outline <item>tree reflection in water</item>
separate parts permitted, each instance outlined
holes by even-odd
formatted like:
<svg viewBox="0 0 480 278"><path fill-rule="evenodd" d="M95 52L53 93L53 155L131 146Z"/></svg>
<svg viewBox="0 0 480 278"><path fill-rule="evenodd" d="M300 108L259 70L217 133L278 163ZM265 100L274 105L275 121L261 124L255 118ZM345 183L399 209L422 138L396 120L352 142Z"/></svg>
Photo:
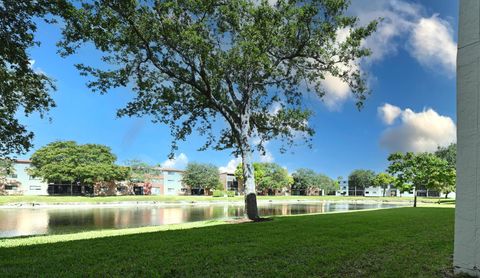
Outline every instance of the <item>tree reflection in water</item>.
<svg viewBox="0 0 480 278"><path fill-rule="evenodd" d="M92 230L152 226L218 219L227 219L244 217L244 203L235 203L231 204L205 204L154 206L102 207L38 208L0 209L0 237L8 237L43 234L55 234L68 233ZM259 203L259 211L262 216L270 216L304 214L382 208L398 207L400 205L376 203L312 202L300 202L298 203Z"/></svg>

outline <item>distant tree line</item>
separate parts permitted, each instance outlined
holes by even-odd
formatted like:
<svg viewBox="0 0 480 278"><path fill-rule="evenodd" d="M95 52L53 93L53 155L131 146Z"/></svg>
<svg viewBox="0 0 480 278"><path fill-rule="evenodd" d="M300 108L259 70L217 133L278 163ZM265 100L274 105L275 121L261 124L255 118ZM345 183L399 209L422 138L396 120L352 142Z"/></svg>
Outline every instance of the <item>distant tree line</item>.
<svg viewBox="0 0 480 278"><path fill-rule="evenodd" d="M382 188L384 197L387 186L397 189L401 192L413 192L416 198L418 190L431 190L444 193L447 199L448 194L455 191L456 181L456 143L445 147L440 147L434 152L415 153L411 152L404 153L398 152L390 154L388 158L389 164L385 172L376 174L370 170L365 170L361 169L355 170L350 174L348 180L349 188L357 192L357 188L363 189L370 186L378 186Z"/></svg>

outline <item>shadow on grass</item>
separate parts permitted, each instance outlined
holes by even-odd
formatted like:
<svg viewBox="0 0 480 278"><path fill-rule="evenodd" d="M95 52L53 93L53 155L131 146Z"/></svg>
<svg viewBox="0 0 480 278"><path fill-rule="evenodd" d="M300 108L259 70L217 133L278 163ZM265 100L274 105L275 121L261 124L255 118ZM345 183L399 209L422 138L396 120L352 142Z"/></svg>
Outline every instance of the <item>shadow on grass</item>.
<svg viewBox="0 0 480 278"><path fill-rule="evenodd" d="M453 228L454 210L447 208L403 208L353 213L287 217L279 217L272 221L257 223L242 223L234 225L223 225L129 235L0 249L0 277L37 275L44 276L104 276L123 277L146 276L209 276L222 277L281 276L364 277L436 277L443 276L450 265L453 251Z"/></svg>

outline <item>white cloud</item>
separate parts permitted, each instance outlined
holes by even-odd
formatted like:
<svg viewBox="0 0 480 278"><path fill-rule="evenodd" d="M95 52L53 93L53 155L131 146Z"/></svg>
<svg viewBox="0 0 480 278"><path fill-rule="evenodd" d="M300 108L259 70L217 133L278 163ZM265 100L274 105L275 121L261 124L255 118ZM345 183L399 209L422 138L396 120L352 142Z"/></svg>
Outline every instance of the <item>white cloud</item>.
<svg viewBox="0 0 480 278"><path fill-rule="evenodd" d="M226 166L223 166L219 167L219 171L222 173L226 172L229 173L234 173L237 167L241 162L241 157L237 157L237 158L232 159L228 162Z"/></svg>
<svg viewBox="0 0 480 278"><path fill-rule="evenodd" d="M364 45L372 50L372 54L368 59L369 62L382 60L386 55L397 53L399 47L405 47L405 50L423 66L430 69L439 65L443 68L444 72L449 76L455 71L456 43L453 36L453 29L448 21L442 19L436 14L432 16L426 15L426 11L422 5L399 0L376 0L372 1L354 1L350 10L352 13L360 18L360 23L365 24L374 19L382 18L376 32L366 40ZM400 38L406 38L409 43L403 43Z"/></svg>
<svg viewBox="0 0 480 278"><path fill-rule="evenodd" d="M272 102L274 103L270 106L269 111L270 114L275 115L282 109L282 107L281 103L277 102Z"/></svg>
<svg viewBox="0 0 480 278"><path fill-rule="evenodd" d="M338 110L345 101L350 98L351 94L349 85L339 78L331 75L330 73L327 73L323 82L322 83L325 89L325 94L322 99L328 109L333 110Z"/></svg>
<svg viewBox="0 0 480 278"><path fill-rule="evenodd" d="M370 64L382 61L385 57L396 54L400 48L404 48L421 66L430 69L436 69L440 67L441 73L451 77L455 71L456 44L453 37L453 32L450 23L442 19L438 15L428 16L422 5L400 0L372 0L370 1L353 1L348 12L359 17L360 25L365 25L374 20L382 18L375 32L363 42L364 46L371 49L372 53L369 57L361 61L359 65L350 65L352 71L359 68L364 72L368 72ZM327 73L323 82L326 93L323 100L329 110L339 110L343 104L352 97L349 86L340 79ZM340 42L346 39L349 31L345 29L337 30L337 38Z"/></svg>
<svg viewBox="0 0 480 278"><path fill-rule="evenodd" d="M269 151L268 146L270 142L271 141L264 141L263 144L264 150L264 154L259 154L258 156L258 160L261 162L272 162L275 160L273 154ZM260 137L256 136L254 136L251 141L252 146L255 148L261 141Z"/></svg>
<svg viewBox="0 0 480 278"><path fill-rule="evenodd" d="M381 145L391 152L401 151L404 152L408 151L417 152L428 152L436 150L438 146L445 146L456 141L456 126L453 120L449 117L440 115L434 110L430 108L418 113L410 109L406 109L401 112L400 124L387 128L383 133L380 140Z"/></svg>
<svg viewBox="0 0 480 278"><path fill-rule="evenodd" d="M393 124L394 122L402 112L402 110L398 107L387 103L382 106L378 108L378 113L383 122L389 125Z"/></svg>
<svg viewBox="0 0 480 278"><path fill-rule="evenodd" d="M172 159L168 159L162 163L161 164L162 167L166 168L170 168L181 169L185 168L188 163L188 158L184 153L180 153L180 155L176 156Z"/></svg>
<svg viewBox="0 0 480 278"><path fill-rule="evenodd" d="M398 38L407 35L423 12L423 9L420 5L403 1L397 1L377 0L375 1L354 1L351 7L350 11L360 19L360 23L364 25L369 23L370 21L382 18L375 33L364 41L364 46L369 48L373 51L367 62L381 61L385 57L397 53L399 45Z"/></svg>
<svg viewBox="0 0 480 278"><path fill-rule="evenodd" d="M410 37L411 55L422 65L428 68L435 70L439 68L449 75L455 74L457 46L453 38L453 32L452 28L448 22L438 17L438 15L434 15L429 18L421 18L415 26Z"/></svg>

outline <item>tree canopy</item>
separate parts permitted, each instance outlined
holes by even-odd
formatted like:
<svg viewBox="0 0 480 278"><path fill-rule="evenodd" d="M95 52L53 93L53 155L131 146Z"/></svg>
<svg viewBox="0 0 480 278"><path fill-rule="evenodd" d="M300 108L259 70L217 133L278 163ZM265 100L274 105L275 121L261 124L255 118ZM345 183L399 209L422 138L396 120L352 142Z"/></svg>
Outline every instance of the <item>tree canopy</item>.
<svg viewBox="0 0 480 278"><path fill-rule="evenodd" d="M456 173L455 169L445 160L438 157L434 154L430 153L421 153L417 154L409 152L407 153L393 153L388 158L390 164L387 171L396 177L397 184L399 188L412 188L421 189L419 188L431 189L451 192L451 188L455 186Z"/></svg>
<svg viewBox="0 0 480 278"><path fill-rule="evenodd" d="M129 177L132 182L144 182L149 180L156 176L162 175L161 174L162 170L158 169L161 165L153 166L143 161L134 159L135 160L130 160L126 162L126 164L130 171Z"/></svg>
<svg viewBox="0 0 480 278"><path fill-rule="evenodd" d="M63 55L71 55L82 43L91 43L104 54L102 59L108 66L77 65L80 71L93 77L89 87L104 94L113 88L129 86L135 93L134 99L124 108L118 111L119 116L151 116L153 121L170 125L172 137L172 156L177 147L177 140L183 140L195 130L207 138L202 150L210 147L217 150L227 149L242 157L247 202L247 215L257 218L255 191L251 154L255 149L264 153L264 142L276 138L281 140L288 146L295 144L299 136L308 141L314 130L307 124L312 112L303 104L305 90L313 91L321 97L326 93L321 83L328 76L337 77L348 85L361 106L368 92L363 75L357 62L371 53L361 42L376 29L377 21L359 27L357 18L345 15L349 0L314 0L278 1L230 0L180 1L176 0L132 1L99 0L83 2L81 6L72 8L63 13L65 24L61 46ZM252 137L258 138L259 144L252 145ZM341 31L347 36L338 36ZM214 124L220 118L221 124Z"/></svg>
<svg viewBox="0 0 480 278"><path fill-rule="evenodd" d="M23 153L29 150L32 146L33 133L28 130L17 118L21 113L27 116L35 112L42 118L55 104L49 93L56 88L51 79L42 72L34 69L32 59L29 54L29 49L39 44L34 35L37 28L38 18L43 18L50 13L57 14L59 9L66 9L65 1L43 0L32 1L0 0L0 7L0 62L0 156ZM45 21L52 22L52 18Z"/></svg>
<svg viewBox="0 0 480 278"><path fill-rule="evenodd" d="M389 174L387 173L381 172L383 173L379 173L373 178L372 183L373 186L378 186L382 188L383 190L383 196L385 196L385 192L387 187L390 186L394 186L395 184L395 178Z"/></svg>
<svg viewBox="0 0 480 278"><path fill-rule="evenodd" d="M435 151L435 155L447 161L451 167L456 168L456 158L457 150L456 152L457 145L454 143L453 143L446 147L437 147L439 148Z"/></svg>
<svg viewBox="0 0 480 278"><path fill-rule="evenodd" d="M183 175L183 183L188 186L195 189L211 189L209 190L218 189L223 189L221 183L219 179L219 173L218 169L215 165L211 164L190 162L187 166L184 174Z"/></svg>
<svg viewBox="0 0 480 278"><path fill-rule="evenodd" d="M56 182L60 183L65 182L71 183L78 182L82 184L92 184L96 182L107 181L124 180L128 177L129 169L115 164L116 156L111 152L110 148L102 145L94 144L89 144L79 145L73 141L58 141L49 144L37 150L31 157L32 163L32 167L28 170L32 176L40 177L49 182Z"/></svg>
<svg viewBox="0 0 480 278"><path fill-rule="evenodd" d="M364 188L370 186L372 186L373 180L375 176L375 172L371 171L373 170L368 170L359 169L352 171L348 178L348 184L350 188L356 187L360 188Z"/></svg>
<svg viewBox="0 0 480 278"><path fill-rule="evenodd" d="M289 187L293 182L292 178L288 175L288 171L279 165L275 163L263 163L255 162L254 164L253 162L255 182L258 190L264 192L270 190L281 189L285 187ZM242 165L238 164L235 175L239 180L243 181L243 172Z"/></svg>
<svg viewBox="0 0 480 278"><path fill-rule="evenodd" d="M14 173L15 170L13 166L13 162L11 159L7 158L2 158L4 159L0 159L0 179L4 178L13 173Z"/></svg>
<svg viewBox="0 0 480 278"><path fill-rule="evenodd" d="M302 168L297 170L292 174L293 180L292 189L306 189L317 188L322 189L326 191L336 190L338 186L337 182L325 175L316 173L315 171L311 169Z"/></svg>

